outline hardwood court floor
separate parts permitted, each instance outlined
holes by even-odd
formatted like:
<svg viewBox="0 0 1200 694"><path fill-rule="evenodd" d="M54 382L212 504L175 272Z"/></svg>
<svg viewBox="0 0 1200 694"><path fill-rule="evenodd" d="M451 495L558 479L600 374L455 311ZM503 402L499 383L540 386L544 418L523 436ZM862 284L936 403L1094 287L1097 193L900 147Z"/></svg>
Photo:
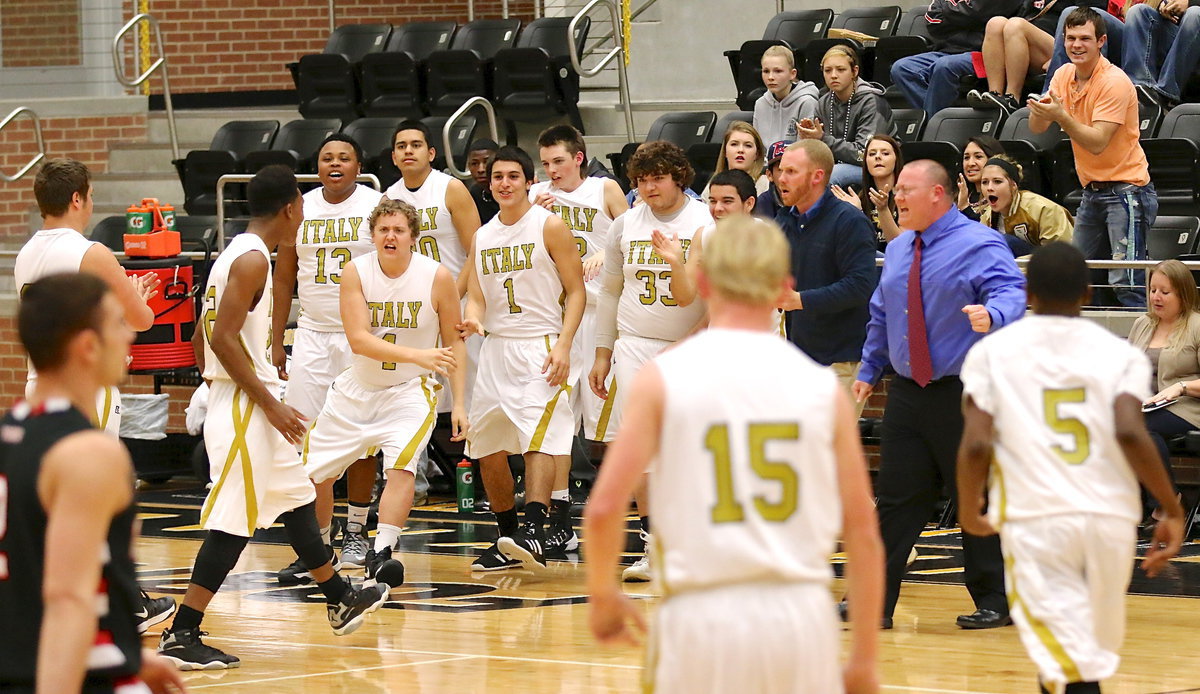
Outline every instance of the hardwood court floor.
<svg viewBox="0 0 1200 694"><path fill-rule="evenodd" d="M588 634L583 567L575 562L553 562L545 576L520 571L471 573L468 558L482 542L442 542L447 531L415 524L418 532L406 536L402 557L407 569L406 584L392 593L392 600L352 636L334 637L326 622L322 600L313 588L280 588L273 573L294 557L286 546L256 542L250 544L228 582L212 603L203 628L211 633L207 641L242 658L242 668L218 673L184 673L191 690L222 692L468 693L510 691L526 694L640 691L641 648L599 648ZM997 694L1036 692L1034 671L1012 627L974 633L953 626L955 615L970 611L970 600L961 585L906 584L893 631L881 633L882 691L945 694ZM1200 637L1197 628L1198 603L1194 598L1135 595L1128 598L1129 625L1119 675L1104 684L1108 694L1158 694L1200 690ZM182 595L198 545L194 525L163 525L183 505L143 503L142 519L152 537L142 537L137 544L143 584L153 594ZM628 588L652 614L657 601L650 586L633 584ZM439 547L424 551L408 551L424 541ZM147 637L147 646L157 641L157 626Z"/></svg>

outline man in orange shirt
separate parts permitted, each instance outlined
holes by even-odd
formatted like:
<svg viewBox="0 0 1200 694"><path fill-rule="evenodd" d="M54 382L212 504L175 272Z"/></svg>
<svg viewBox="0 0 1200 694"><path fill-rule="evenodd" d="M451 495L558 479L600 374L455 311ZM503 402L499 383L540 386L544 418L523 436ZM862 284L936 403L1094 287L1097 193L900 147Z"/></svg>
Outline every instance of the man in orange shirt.
<svg viewBox="0 0 1200 694"><path fill-rule="evenodd" d="M1048 93L1039 100L1029 99L1030 127L1036 133L1044 132L1051 122L1057 122L1071 139L1078 175L1085 190L1075 219L1074 244L1090 259L1138 260L1146 258L1146 233L1156 218L1158 203L1155 189L1150 181L1146 156L1140 145L1137 94L1129 77L1100 53L1106 39L1106 23L1092 8L1076 7L1064 20L1065 43L1070 62L1060 67L1053 76ZM1145 307L1144 271L1128 269L1113 269L1107 274L1122 306Z"/></svg>

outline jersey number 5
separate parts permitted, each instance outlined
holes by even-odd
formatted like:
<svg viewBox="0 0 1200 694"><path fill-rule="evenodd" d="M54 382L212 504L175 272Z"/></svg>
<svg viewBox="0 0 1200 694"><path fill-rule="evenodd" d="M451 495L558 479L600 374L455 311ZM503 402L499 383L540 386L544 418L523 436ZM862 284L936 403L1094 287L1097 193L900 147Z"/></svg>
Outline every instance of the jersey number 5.
<svg viewBox="0 0 1200 694"><path fill-rule="evenodd" d="M786 522L794 513L798 507L799 477L795 469L786 462L767 460L766 447L770 441L797 441L800 436L799 424L793 422L783 423L752 423L747 426L747 445L751 469L760 479L777 482L781 487L778 501L772 502L763 495L753 496L753 504L759 516L764 520L772 522ZM713 524L745 521L744 506L734 489L732 456L728 424L714 424L708 428L705 437L705 448L712 454L715 466L716 490L716 501L711 510Z"/></svg>
<svg viewBox="0 0 1200 694"><path fill-rule="evenodd" d="M1082 388L1071 388L1069 389L1047 389L1043 391L1044 418L1047 424L1055 433L1070 436L1074 443L1068 448L1059 443L1053 444L1052 448L1065 463L1072 465L1085 463L1090 454L1090 437L1088 429L1079 418L1061 416L1059 409L1060 405L1086 402L1086 391Z"/></svg>

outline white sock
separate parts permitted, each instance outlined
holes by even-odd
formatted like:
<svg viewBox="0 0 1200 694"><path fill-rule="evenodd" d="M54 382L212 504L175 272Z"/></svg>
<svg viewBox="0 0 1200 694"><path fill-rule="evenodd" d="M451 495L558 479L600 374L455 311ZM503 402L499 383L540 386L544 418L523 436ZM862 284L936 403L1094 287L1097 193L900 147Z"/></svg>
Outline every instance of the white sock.
<svg viewBox="0 0 1200 694"><path fill-rule="evenodd" d="M327 526L320 529L320 533L323 543L327 545L331 545L331 534L332 526Z"/></svg>
<svg viewBox="0 0 1200 694"><path fill-rule="evenodd" d="M374 543L374 551L377 553L386 548L395 548L402 529L397 526L379 523L377 527L377 534Z"/></svg>
<svg viewBox="0 0 1200 694"><path fill-rule="evenodd" d="M564 489L560 490L556 490L552 492L551 499L553 501L570 501L570 496L569 489Z"/></svg>
<svg viewBox="0 0 1200 694"><path fill-rule="evenodd" d="M347 517L347 531L358 533L362 532L366 525L370 507L369 505L363 506L348 504Z"/></svg>

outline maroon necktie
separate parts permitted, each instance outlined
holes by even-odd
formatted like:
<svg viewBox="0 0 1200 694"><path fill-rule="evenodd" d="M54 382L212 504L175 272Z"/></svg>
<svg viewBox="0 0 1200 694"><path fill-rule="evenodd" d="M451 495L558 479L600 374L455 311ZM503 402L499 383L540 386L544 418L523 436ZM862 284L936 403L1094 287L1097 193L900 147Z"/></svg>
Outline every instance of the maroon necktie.
<svg viewBox="0 0 1200 694"><path fill-rule="evenodd" d="M933 371L927 336L920 279L920 269L923 243L920 232L916 232L914 251L909 273L907 303L909 356L912 378L920 387L925 387L932 379Z"/></svg>

